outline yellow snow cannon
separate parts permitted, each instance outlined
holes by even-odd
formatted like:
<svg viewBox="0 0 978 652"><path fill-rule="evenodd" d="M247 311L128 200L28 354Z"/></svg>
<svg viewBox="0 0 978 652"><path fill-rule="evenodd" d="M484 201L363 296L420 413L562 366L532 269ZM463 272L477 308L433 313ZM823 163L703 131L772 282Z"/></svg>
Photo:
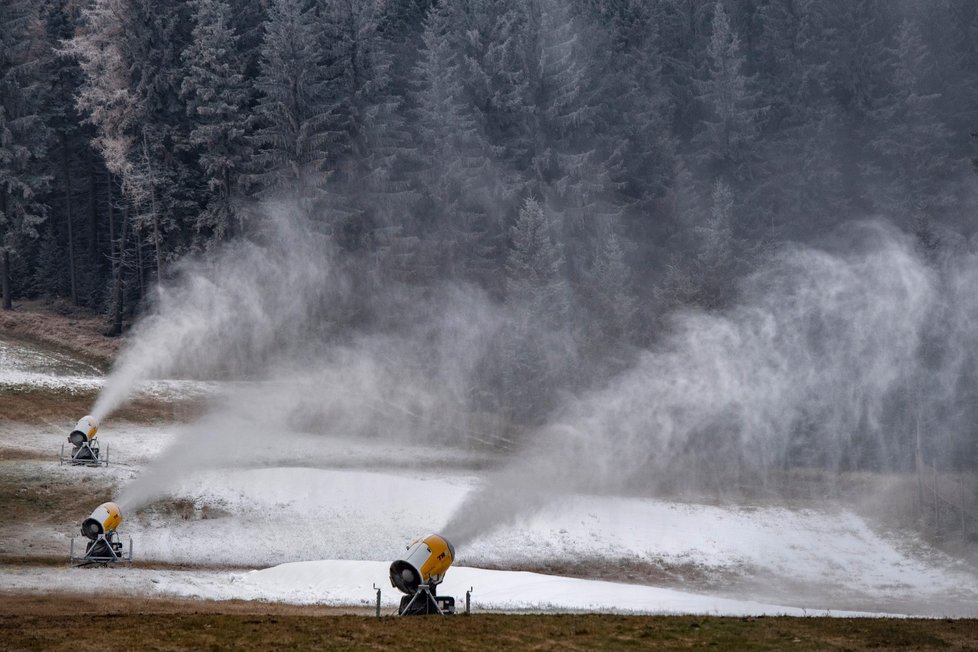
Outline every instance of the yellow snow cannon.
<svg viewBox="0 0 978 652"><path fill-rule="evenodd" d="M120 509L114 502L106 502L96 508L90 516L82 522L81 534L88 539L84 555L76 557L74 547L74 537L72 538L69 557L72 562L78 562L82 565L95 563L103 565L119 561L132 561L132 541L130 537L128 553L124 550L117 529L122 520L122 514Z"/></svg>
<svg viewBox="0 0 978 652"><path fill-rule="evenodd" d="M403 557L394 561L390 567L390 579L393 586L405 594L402 598L398 611L399 615L451 614L455 613L455 601L453 597L436 595L437 585L442 582L447 571L455 559L455 550L453 545L442 536L435 534L430 534L411 543Z"/></svg>
<svg viewBox="0 0 978 652"><path fill-rule="evenodd" d="M78 421L75 427L68 436L68 441L73 447L69 457L65 458L64 445L62 445L61 456L61 464L67 463L74 465L80 465L93 466L108 465L108 445L103 457L97 439L98 425L97 421L92 415L87 415Z"/></svg>

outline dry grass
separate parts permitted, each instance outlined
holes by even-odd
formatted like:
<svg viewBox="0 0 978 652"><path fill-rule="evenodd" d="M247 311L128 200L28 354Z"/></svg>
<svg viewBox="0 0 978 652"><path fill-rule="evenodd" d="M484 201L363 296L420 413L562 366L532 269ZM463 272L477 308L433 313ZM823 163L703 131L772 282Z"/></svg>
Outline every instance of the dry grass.
<svg viewBox="0 0 978 652"><path fill-rule="evenodd" d="M0 388L0 424L4 421L25 424L35 424L50 420L62 420L68 425L72 424L82 415L87 414L97 398L97 392L93 390L77 391L24 386ZM113 422L147 423L168 422L189 422L204 413L207 398L203 397L162 400L157 398L135 397L128 401L112 415Z"/></svg>
<svg viewBox="0 0 978 652"><path fill-rule="evenodd" d="M111 499L111 487L101 478L95 475L87 476L80 481L70 478L37 477L22 473L11 473L4 469L0 474L0 523L17 524L47 523L58 524L80 522L81 518L90 513L93 507ZM14 528L4 528L0 533L0 544L9 537L18 538L23 535ZM2 550L21 549L4 545Z"/></svg>
<svg viewBox="0 0 978 652"><path fill-rule="evenodd" d="M106 324L105 319L62 302L33 302L18 302L14 310L0 310L0 334L11 336L57 348L78 355L103 368L110 366L123 342L123 338L105 337Z"/></svg>
<svg viewBox="0 0 978 652"><path fill-rule="evenodd" d="M0 644L4 649L87 650L124 649L168 650L181 649L227 649L250 650L289 649L383 650L396 649L457 650L514 649L545 650L610 650L702 648L769 650L890 649L975 649L978 644L978 620L663 617L596 615L525 615L475 614L470 616L403 618L342 615L344 610L259 603L183 601L104 596L92 601L91 596L19 594L0 594L0 612L5 628Z"/></svg>

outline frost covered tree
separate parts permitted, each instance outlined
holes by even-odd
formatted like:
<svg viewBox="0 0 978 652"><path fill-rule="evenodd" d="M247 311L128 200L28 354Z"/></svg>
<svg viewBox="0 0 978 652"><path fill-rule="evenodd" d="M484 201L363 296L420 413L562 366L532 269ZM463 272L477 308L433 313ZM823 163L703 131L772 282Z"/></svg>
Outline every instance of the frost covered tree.
<svg viewBox="0 0 978 652"><path fill-rule="evenodd" d="M740 271L738 244L733 234L734 204L733 190L724 180L718 179L714 182L709 213L693 230L690 251L673 259L656 289L656 294L664 309L695 306L708 310L713 310L725 307L733 297L733 287Z"/></svg>
<svg viewBox="0 0 978 652"><path fill-rule="evenodd" d="M732 296L731 283L736 278L733 230L734 198L732 190L722 179L718 179L713 186L711 213L705 224L697 229L700 236L700 248L696 256L694 278L699 286L697 302L702 308L713 309L723 306Z"/></svg>
<svg viewBox="0 0 978 652"><path fill-rule="evenodd" d="M950 135L940 113L941 94L936 83L937 71L917 24L905 19L897 32L894 47L887 50L890 75L889 92L881 98L871 115L878 134L872 144L879 156L873 168L880 191L875 201L886 213L896 216L908 216L915 222L930 220L947 208L951 199L946 193L944 180L951 176L955 161L948 156Z"/></svg>
<svg viewBox="0 0 978 652"><path fill-rule="evenodd" d="M42 197L48 208L48 225L43 236L53 241L45 244L48 251L56 250L65 254L58 258L49 258L61 262L60 268L47 270L36 277L47 281L35 283L35 290L44 295L67 296L73 304L94 307L101 301L102 283L100 277L107 268L101 246L106 241L101 210L103 193L104 166L89 145L95 133L92 126L83 122L76 106L76 97L84 78L76 58L63 51L63 43L74 36L81 9L71 0L52 0L44 4L40 17L44 27L44 48L47 52L39 71L44 81L40 90L43 96L42 118L52 133L45 167L51 178L50 191Z"/></svg>
<svg viewBox="0 0 978 652"><path fill-rule="evenodd" d="M48 186L49 178L41 164L47 152L49 130L41 115L43 95L39 70L46 54L41 50L43 40L35 4L21 0L10 0L0 5L0 289L3 309L12 309L11 258L22 250L26 240L37 237L37 227L45 218L47 207L40 202L40 195Z"/></svg>
<svg viewBox="0 0 978 652"><path fill-rule="evenodd" d="M596 84L597 72L588 65L591 60L585 41L590 33L585 24L564 3L551 0L538 0L539 26L533 53L536 58L529 67L530 87L534 120L530 123L528 137L533 155L531 165L535 175L531 188L561 215L559 237L566 247L570 273L574 279L582 279L598 245L598 224L608 224L622 213L616 199L613 172L618 170L619 142L608 133L600 119L601 104L610 99L599 95L600 86Z"/></svg>
<svg viewBox="0 0 978 652"><path fill-rule="evenodd" d="M762 161L761 177L752 192L756 200L752 205L754 231L770 239L791 238L799 226L823 227L847 208L842 175L848 145L842 137L842 112L830 92L827 72L834 48L826 37L828 16L824 4L814 0L792 0L765 5L760 11L761 35L758 45L758 68L774 72L758 78L768 110L764 114L764 128L771 132L759 150Z"/></svg>
<svg viewBox="0 0 978 652"><path fill-rule="evenodd" d="M412 149L412 136L406 125L404 87L393 80L395 38L380 31L385 18L395 5L384 0L322 0L323 48L328 72L327 94L329 106L326 125L335 147L327 163L331 178L326 208L341 244L351 250L366 249L374 239L379 247L388 247L391 239L377 236L381 232L399 229L405 210L414 202L414 193L406 173Z"/></svg>
<svg viewBox="0 0 978 652"><path fill-rule="evenodd" d="M493 218L492 169L488 147L480 127L480 118L467 93L464 75L464 35L458 32L465 19L462 3L441 3L432 8L425 22L419 61L414 69L419 189L423 197L420 230L437 242L441 249L445 268L455 274L489 281L493 270L491 259L501 231Z"/></svg>
<svg viewBox="0 0 978 652"><path fill-rule="evenodd" d="M238 37L233 28L230 4L222 0L199 0L195 3L193 41L181 56L187 68L180 88L193 126L189 134L189 143L199 154L200 165L207 176L209 199L207 206L198 218L194 228L204 231L222 240L241 228L233 200L239 189L239 179L250 162L251 152L249 137L254 122L249 110L253 89L244 75L245 66L238 49Z"/></svg>
<svg viewBox="0 0 978 652"><path fill-rule="evenodd" d="M591 284L595 295L595 305L594 321L602 326L601 340L603 344L626 341L632 336L638 305L633 292L631 271L627 263L621 240L614 231L610 231L605 238L594 265Z"/></svg>
<svg viewBox="0 0 978 652"><path fill-rule="evenodd" d="M269 8L261 51L260 70L256 83L259 96L256 111L259 123L252 140L256 148L254 181L259 184L261 195L272 196L281 192L289 192L306 204L320 193L322 182L320 170L327 156L329 136L325 130L329 108L326 95L327 73L320 48L319 25L314 9L302 0L274 0Z"/></svg>
<svg viewBox="0 0 978 652"><path fill-rule="evenodd" d="M553 229L543 206L533 198L525 200L510 234L512 243L506 263L506 300L512 319L506 335L504 385L504 391L509 408L517 420L532 420L541 416L549 406L557 379L574 363L569 321L570 303L569 288L563 272L564 259L553 239Z"/></svg>
<svg viewBox="0 0 978 652"><path fill-rule="evenodd" d="M152 249L152 269L158 281L162 278L167 263L185 251L190 230L187 225L195 220L202 202L202 185L198 168L188 156L186 111L179 94L183 68L179 53L189 40L189 18L184 4L175 0L96 0L83 14L87 26L72 39L68 50L78 58L85 76L78 98L79 108L97 128L95 143L111 172L118 175L133 210L130 215L140 241Z"/></svg>
<svg viewBox="0 0 978 652"><path fill-rule="evenodd" d="M758 120L760 113L757 94L753 89L754 79L744 73L745 61L738 36L734 31L722 3L718 1L714 7L711 36L706 50L707 58L706 77L697 84L700 100L706 110L702 132L697 136L702 158L713 176L722 176L730 182L743 183L751 179L759 132Z"/></svg>
<svg viewBox="0 0 978 652"><path fill-rule="evenodd" d="M559 325L566 317L569 306L567 285L563 272L564 259L554 240L553 228L542 205L536 200L531 198L524 201L515 224L510 231L512 244L506 263L506 273L507 301L526 310L526 317L554 326Z"/></svg>

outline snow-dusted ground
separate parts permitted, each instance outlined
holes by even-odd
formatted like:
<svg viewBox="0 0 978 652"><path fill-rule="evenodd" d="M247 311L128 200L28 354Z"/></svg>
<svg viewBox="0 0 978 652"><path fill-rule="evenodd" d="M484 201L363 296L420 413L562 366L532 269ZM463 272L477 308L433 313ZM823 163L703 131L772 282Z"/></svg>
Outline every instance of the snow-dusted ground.
<svg viewBox="0 0 978 652"><path fill-rule="evenodd" d="M933 615L978 615L978 581L973 570L930 548L907 533L881 533L852 511L832 503L808 509L765 506L701 505L632 497L572 495L458 549L458 564L450 570L441 593L461 597L471 585L477 608L516 610L586 610L654 613L793 614L845 610ZM340 605L372 604L374 583L384 588L384 603L392 609L398 596L387 581L387 565L413 538L441 528L468 493L477 488L487 456L465 451L416 449L404 444L345 440L286 432L270 434L260 449L230 447L221 458L221 467L173 477L167 496L193 507L181 511L149 509L126 515L120 533L133 537L136 559L204 566L193 570L29 568L0 564L0 590L122 591L218 599L235 598ZM36 427L0 426L6 446L50 454L51 461L4 461L3 472L33 478L48 477L70 485L92 483L122 489L161 456L194 454L181 440L178 427L136 427L103 422L99 440L111 447L113 464L107 469L59 467L56 454L71 424L47 423ZM589 566L602 566L604 576L620 562L673 572L666 586L639 586L481 568L565 568L577 575L587 575ZM29 536L43 551L65 550L86 512L70 523L33 522ZM6 347L0 353L16 364L0 367L0 379L14 372L56 378L30 352ZM213 570L222 566L266 569L261 571Z"/></svg>
<svg viewBox="0 0 978 652"><path fill-rule="evenodd" d="M48 350L41 350L19 342L0 338L0 388L7 386L35 386L64 389L94 389L101 386L101 372L95 367L68 355Z"/></svg>
<svg viewBox="0 0 978 652"><path fill-rule="evenodd" d="M833 610L883 611L929 615L975 615L978 611L978 581L966 567L908 537L882 536L854 513L834 506L823 510L681 504L657 500L603 496L573 496L458 550L458 565L450 570L444 593L463 595L467 584L475 588L481 608L518 609L613 610L664 613L778 614ZM478 480L473 472L438 474L410 468L386 471L350 469L348 465L369 455L372 444L349 445L332 460L341 468L284 467L210 470L176 480L170 497L193 505L193 511L182 516L150 510L128 515L120 531L133 538L137 559L171 563L260 568L276 566L258 573L223 572L133 571L133 585L149 591L212 599L239 598L305 603L356 604L371 596L370 585L384 586L387 601L396 599L386 577L387 564L416 536L439 529ZM592 561L612 565L624 561L664 568L691 567L703 576L717 578L707 586L672 581L668 588L623 585L464 567L528 568L567 563L582 575ZM83 479L95 473L119 487L138 475L145 460L119 452L121 463L100 471L34 462L24 462L24 472ZM0 584L6 588L45 587L87 591L92 570L47 569L12 580L9 569L0 568ZM169 434L149 427L102 435L119 449L165 451ZM32 536L46 538L64 549L79 523L37 525Z"/></svg>
<svg viewBox="0 0 978 652"><path fill-rule="evenodd" d="M106 381L103 373L96 367L68 354L48 349L43 349L18 341L0 337L0 392L6 388L33 387L70 392L93 391L101 389ZM137 389L138 394L142 397L165 399L212 393L217 385L213 383L195 381L162 379L141 382Z"/></svg>

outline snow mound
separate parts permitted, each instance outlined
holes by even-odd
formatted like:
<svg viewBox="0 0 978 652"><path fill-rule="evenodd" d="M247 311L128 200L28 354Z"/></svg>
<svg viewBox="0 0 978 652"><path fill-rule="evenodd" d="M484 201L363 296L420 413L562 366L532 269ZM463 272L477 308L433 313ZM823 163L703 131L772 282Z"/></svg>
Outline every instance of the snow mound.
<svg viewBox="0 0 978 652"><path fill-rule="evenodd" d="M721 598L660 588L544 575L530 572L498 571L453 566L438 591L439 595L455 595L458 608L464 608L465 592L472 587L473 610L514 611L575 611L641 614L706 614L732 616L787 615L795 616L824 615L844 617L881 615L872 613L840 611L814 611L750 601ZM329 560L292 563L215 580L212 574L190 583L177 579L160 581L159 590L174 594L206 599L247 599L303 604L342 605L360 604L366 606L374 604L376 587L382 588L382 608L395 609L402 595L389 586L387 562Z"/></svg>

